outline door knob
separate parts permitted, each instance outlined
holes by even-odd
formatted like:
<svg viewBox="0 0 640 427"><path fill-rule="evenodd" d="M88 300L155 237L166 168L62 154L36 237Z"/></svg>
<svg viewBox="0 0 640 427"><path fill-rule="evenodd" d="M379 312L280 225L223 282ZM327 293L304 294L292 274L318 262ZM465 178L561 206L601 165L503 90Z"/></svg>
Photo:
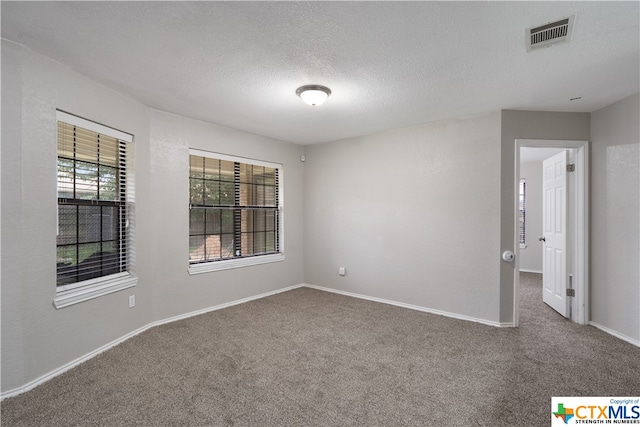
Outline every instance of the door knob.
<svg viewBox="0 0 640 427"><path fill-rule="evenodd" d="M546 238L544 237L539 237L539 238L538 240L542 242L546 242Z"/></svg>

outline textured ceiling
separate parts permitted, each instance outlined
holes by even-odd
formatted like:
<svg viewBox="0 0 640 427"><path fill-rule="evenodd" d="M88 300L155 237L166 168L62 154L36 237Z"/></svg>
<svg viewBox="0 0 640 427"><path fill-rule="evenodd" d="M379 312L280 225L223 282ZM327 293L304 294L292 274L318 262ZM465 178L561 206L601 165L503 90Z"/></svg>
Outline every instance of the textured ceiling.
<svg viewBox="0 0 640 427"><path fill-rule="evenodd" d="M22 44L155 108L291 142L307 144L333 140L469 114L502 109L522 109L590 112L639 91L639 2L10 2L2 1L2 37ZM525 49L525 29L572 15L577 14L572 42L528 53ZM323 84L334 92L323 106L307 107L294 93L303 84Z"/></svg>

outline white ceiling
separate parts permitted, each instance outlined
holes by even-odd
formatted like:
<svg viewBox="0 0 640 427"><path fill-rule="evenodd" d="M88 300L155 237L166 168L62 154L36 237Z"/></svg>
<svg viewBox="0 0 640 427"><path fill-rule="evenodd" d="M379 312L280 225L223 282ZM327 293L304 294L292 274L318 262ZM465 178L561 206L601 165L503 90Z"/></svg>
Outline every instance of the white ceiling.
<svg viewBox="0 0 640 427"><path fill-rule="evenodd" d="M474 113L504 109L518 109L590 112L639 91L639 2L12 2L2 1L2 36L46 55L153 108L188 116L286 141L308 144L334 140ZM529 53L525 49L525 28L545 24L577 13L573 41ZM303 84L323 84L334 92L323 106L307 107L294 93Z"/></svg>

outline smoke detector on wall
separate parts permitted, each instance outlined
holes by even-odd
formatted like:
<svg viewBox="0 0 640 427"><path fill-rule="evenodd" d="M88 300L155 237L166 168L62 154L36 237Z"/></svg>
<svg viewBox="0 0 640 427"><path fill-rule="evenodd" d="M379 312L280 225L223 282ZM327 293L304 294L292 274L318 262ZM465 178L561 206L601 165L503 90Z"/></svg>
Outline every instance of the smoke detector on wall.
<svg viewBox="0 0 640 427"><path fill-rule="evenodd" d="M575 14L566 18L557 21L526 29L526 48L527 52L538 49L551 46L563 42L568 42L571 40L575 19Z"/></svg>

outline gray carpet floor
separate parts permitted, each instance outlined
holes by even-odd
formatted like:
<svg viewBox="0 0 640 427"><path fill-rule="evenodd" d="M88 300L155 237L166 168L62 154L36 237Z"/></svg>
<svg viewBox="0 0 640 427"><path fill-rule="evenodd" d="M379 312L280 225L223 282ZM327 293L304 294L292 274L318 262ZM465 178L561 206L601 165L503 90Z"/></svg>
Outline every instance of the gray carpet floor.
<svg viewBox="0 0 640 427"><path fill-rule="evenodd" d="M524 273L522 277L521 328L497 328L309 289L303 288L150 329L26 393L1 402L2 426L442 426L550 426L552 396L638 396L640 392L640 349L589 326L579 326L564 319L542 303L539 275Z"/></svg>

